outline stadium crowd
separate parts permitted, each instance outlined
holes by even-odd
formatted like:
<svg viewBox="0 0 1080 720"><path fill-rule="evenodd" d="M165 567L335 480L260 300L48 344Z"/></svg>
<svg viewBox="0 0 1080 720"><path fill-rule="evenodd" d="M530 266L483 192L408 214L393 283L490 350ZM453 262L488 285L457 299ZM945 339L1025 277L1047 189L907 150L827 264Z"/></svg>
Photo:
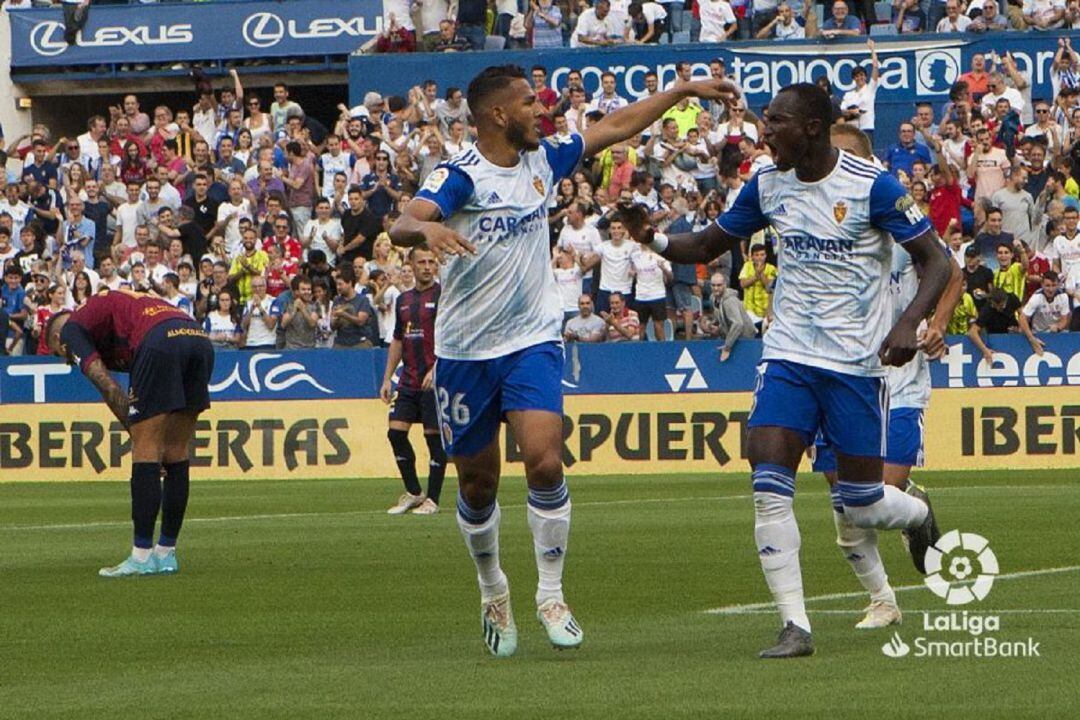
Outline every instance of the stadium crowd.
<svg viewBox="0 0 1080 720"><path fill-rule="evenodd" d="M373 91L325 125L305 112L282 83L272 87L272 97L243 88L237 71L218 89L196 70L196 102L144 108L136 95L126 95L84 122L85 133L59 138L44 124L6 144L7 173L0 178L0 253L6 352L44 353L41 329L51 313L79 305L102 287L157 293L201 321L217 348L372 347L392 339L396 297L414 283L403 249L392 246L386 231L436 166L471 145L474 130L463 91L425 81L400 98ZM1037 333L1080 329L1080 237L1077 230L1080 187L1080 56L1064 38L1054 60L1052 97L1032 97L1031 81L1009 57L975 55L941 110L921 103L879 160L904 183L964 269L967 290L950 327L989 351L980 333L1023 332L1039 351ZM744 103L735 109L683 100L640 137L606 150L558 185L548 213L553 267L565 314L565 340L573 342L722 338L722 358L741 339L767 332L776 273L776 237L763 232L745 246L702 266L675 266L629 239L618 210L634 203L648 206L653 222L668 234L698 230L723 212L754 173L771 163L761 120ZM577 132L630 102L618 94L615 75L605 75L595 95L585 89L580 72L570 71L561 93L550 88L544 67L531 68L545 136ZM854 89L833 99L837 124L851 124L873 136L878 67L872 39L870 67L854 70ZM690 80L690 64L678 63L676 82ZM714 77L726 77L724 61L709 63ZM644 77L648 92L657 91L657 76Z"/></svg>

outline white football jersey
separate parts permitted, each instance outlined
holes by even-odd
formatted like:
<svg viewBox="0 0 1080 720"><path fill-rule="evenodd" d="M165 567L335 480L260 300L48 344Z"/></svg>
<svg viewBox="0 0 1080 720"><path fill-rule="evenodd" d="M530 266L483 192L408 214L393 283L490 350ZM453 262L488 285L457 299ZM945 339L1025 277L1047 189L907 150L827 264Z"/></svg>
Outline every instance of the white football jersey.
<svg viewBox="0 0 1080 720"><path fill-rule="evenodd" d="M482 360L501 357L541 343L561 340L562 302L550 265L548 217L549 196L562 178L571 174L580 160L585 146L579 134L560 139L545 138L538 150L522 152L519 163L511 168L499 167L487 161L475 146L465 150L433 170L416 197L437 204L445 224L476 246L476 254L449 258L440 270L442 292L435 330L436 357L458 360Z"/></svg>
<svg viewBox="0 0 1080 720"><path fill-rule="evenodd" d="M746 239L771 224L782 239L778 248L779 272L773 295L774 321L764 337L763 360L785 360L852 375L883 376L885 372L876 355L891 326L889 287L893 239L902 244L932 229L910 196L894 177L865 161L841 150L835 168L825 178L813 183L800 182L794 170L780 171L774 167L761 170L743 187L731 208L716 220L726 233Z"/></svg>
<svg viewBox="0 0 1080 720"><path fill-rule="evenodd" d="M890 409L909 408L925 409L929 405L931 382L928 362L925 353L918 351L910 362L900 367L886 367L886 376L890 394ZM892 311L888 317L888 328L891 329L916 295L919 283L916 271L909 253L901 247L894 247L889 288Z"/></svg>

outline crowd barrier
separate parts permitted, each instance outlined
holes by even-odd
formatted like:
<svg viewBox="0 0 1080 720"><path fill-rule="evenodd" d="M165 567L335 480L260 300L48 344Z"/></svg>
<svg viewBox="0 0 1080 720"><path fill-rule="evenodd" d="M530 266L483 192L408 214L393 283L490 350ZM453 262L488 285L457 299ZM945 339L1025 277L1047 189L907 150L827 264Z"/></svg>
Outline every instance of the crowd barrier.
<svg viewBox="0 0 1080 720"><path fill-rule="evenodd" d="M11 65L16 68L111 63L197 61L319 55L347 55L383 31L383 0L324 0L256 1L106 6L92 5L87 24L73 46L65 42L61 9L21 9L8 12L11 22Z"/></svg>
<svg viewBox="0 0 1080 720"><path fill-rule="evenodd" d="M548 49L491 53L460 53L448 61L432 62L431 55L354 56L349 59L350 102L358 105L368 90L405 95L409 88L424 79L434 79L441 88L455 86L465 89L472 77L489 64L504 63L545 66L552 88L563 89L569 69L581 69L587 91L596 93L603 71L616 74L618 93L629 99L639 99L645 92L645 73L656 72L661 88L674 80L676 61L691 61L695 78L709 77L708 61L719 56L745 92L750 107L759 112L781 88L796 82L811 82L826 75L840 94L854 87L850 72L858 65L870 69L870 55L864 38L823 41L754 41L681 45L641 45L595 49ZM948 100L948 88L969 68L972 54L1012 53L1021 72L1031 74L1033 98L1052 98L1050 68L1061 32L1030 33L920 35L901 38L875 37L882 71L876 102L875 148L883 148L897 141L898 124L912 117L916 101L932 102L937 110Z"/></svg>
<svg viewBox="0 0 1080 720"><path fill-rule="evenodd" d="M723 365L714 342L567 346L564 373L565 409L563 460L573 475L747 471L746 432L760 342L743 340ZM378 399L386 351L323 351L225 352L218 354L212 385L213 407L201 420L192 449L194 477L207 479L356 478L396 476L396 467L385 436L387 407ZM1023 337L994 336L995 362L989 367L965 338L951 338L948 358L931 366L935 390L927 417L926 454L929 469L1080 468L1080 335L1046 336L1046 353L1034 356ZM95 390L75 368L44 358L5 358L0 361L0 481L44 481L123 479L130 449L126 432L113 420ZM502 443L508 473L521 474L520 456L505 434ZM422 466L426 459L421 442L416 443Z"/></svg>

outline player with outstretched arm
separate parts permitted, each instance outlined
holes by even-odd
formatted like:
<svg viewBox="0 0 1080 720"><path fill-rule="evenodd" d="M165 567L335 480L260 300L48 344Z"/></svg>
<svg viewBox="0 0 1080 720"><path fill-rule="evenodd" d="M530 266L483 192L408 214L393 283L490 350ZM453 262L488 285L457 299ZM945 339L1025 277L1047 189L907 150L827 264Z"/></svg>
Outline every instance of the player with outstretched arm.
<svg viewBox="0 0 1080 720"><path fill-rule="evenodd" d="M445 264L441 267L442 295L436 326L436 388L443 442L459 473L458 523L479 575L483 637L491 654L511 656L517 647L517 631L511 608L508 583L499 560L499 507L495 499L500 475L499 423L505 418L522 452L528 485L527 514L538 572L537 615L555 648L579 647L584 635L563 597L562 578L570 524L571 505L562 465L563 410L562 393L561 302L550 263L547 223L548 199L560 180L572 174L581 160L642 131L681 100L692 96L733 102L738 92L730 83L714 80L684 83L619 110L592 125L581 135L541 139L538 124L545 111L523 69L508 65L487 68L471 81L467 94L479 135L476 145L438 166L389 232L395 245L427 244Z"/></svg>
<svg viewBox="0 0 1080 720"><path fill-rule="evenodd" d="M814 84L798 83L780 90L767 109L764 142L772 149L776 167L762 169L743 187L731 208L701 232L668 237L652 229L642 208L623 213L631 235L675 263L706 263L770 224L780 234L779 275L773 298L774 321L766 335L747 432L755 508L755 541L765 577L779 609L783 626L777 644L760 653L767 658L811 655L814 649L804 601L799 556L800 536L793 510L795 475L803 453L819 429L837 452L837 488L845 515L857 527L907 530L910 550L918 566L939 533L927 498L913 486L908 493L882 483L889 395L883 366L903 366L921 349L917 328L936 306L950 278L950 266L934 230L902 186L886 172L830 144L832 108L828 95ZM914 298L890 329L888 286L893 239L909 252L921 280Z"/></svg>
<svg viewBox="0 0 1080 720"><path fill-rule="evenodd" d="M100 392L110 410L130 433L132 450L131 495L134 540L130 555L117 566L100 569L99 575L108 578L177 573L179 568L176 556L176 544L186 509L189 490L189 446L199 414L210 407L209 386L214 364L214 351L204 331L182 310L152 295L119 289L90 297L81 308L51 316L46 328L47 340L51 352L78 366ZM126 393L110 372L130 373L130 388ZM155 546L153 536L159 511L161 520L159 540Z"/></svg>

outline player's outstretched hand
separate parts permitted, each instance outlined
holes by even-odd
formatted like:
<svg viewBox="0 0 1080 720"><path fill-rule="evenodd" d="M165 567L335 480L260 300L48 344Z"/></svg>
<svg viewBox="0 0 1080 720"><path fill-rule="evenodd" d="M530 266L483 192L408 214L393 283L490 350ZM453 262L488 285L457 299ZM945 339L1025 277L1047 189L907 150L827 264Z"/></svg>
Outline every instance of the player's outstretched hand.
<svg viewBox="0 0 1080 720"><path fill-rule="evenodd" d="M919 346L930 360L935 360L941 358L946 354L947 348L944 335L940 329L931 324L927 329L919 342Z"/></svg>
<svg viewBox="0 0 1080 720"><path fill-rule="evenodd" d="M472 255L476 253L476 248L462 236L444 225L433 223L424 233L426 243L441 264L446 262L446 256Z"/></svg>
<svg viewBox="0 0 1080 720"><path fill-rule="evenodd" d="M635 204L628 207L619 209L619 214L627 231L634 240L640 242L649 242L651 238L651 224L648 211L643 204Z"/></svg>
<svg viewBox="0 0 1080 720"><path fill-rule="evenodd" d="M919 348L919 343L917 335L917 326L905 322L901 322L892 328L879 350L879 357L882 364L888 366L900 367L912 360Z"/></svg>
<svg viewBox="0 0 1080 720"><path fill-rule="evenodd" d="M730 107L736 103L741 95L739 87L729 80L707 79L688 83L689 88L696 97L707 100L723 102Z"/></svg>

